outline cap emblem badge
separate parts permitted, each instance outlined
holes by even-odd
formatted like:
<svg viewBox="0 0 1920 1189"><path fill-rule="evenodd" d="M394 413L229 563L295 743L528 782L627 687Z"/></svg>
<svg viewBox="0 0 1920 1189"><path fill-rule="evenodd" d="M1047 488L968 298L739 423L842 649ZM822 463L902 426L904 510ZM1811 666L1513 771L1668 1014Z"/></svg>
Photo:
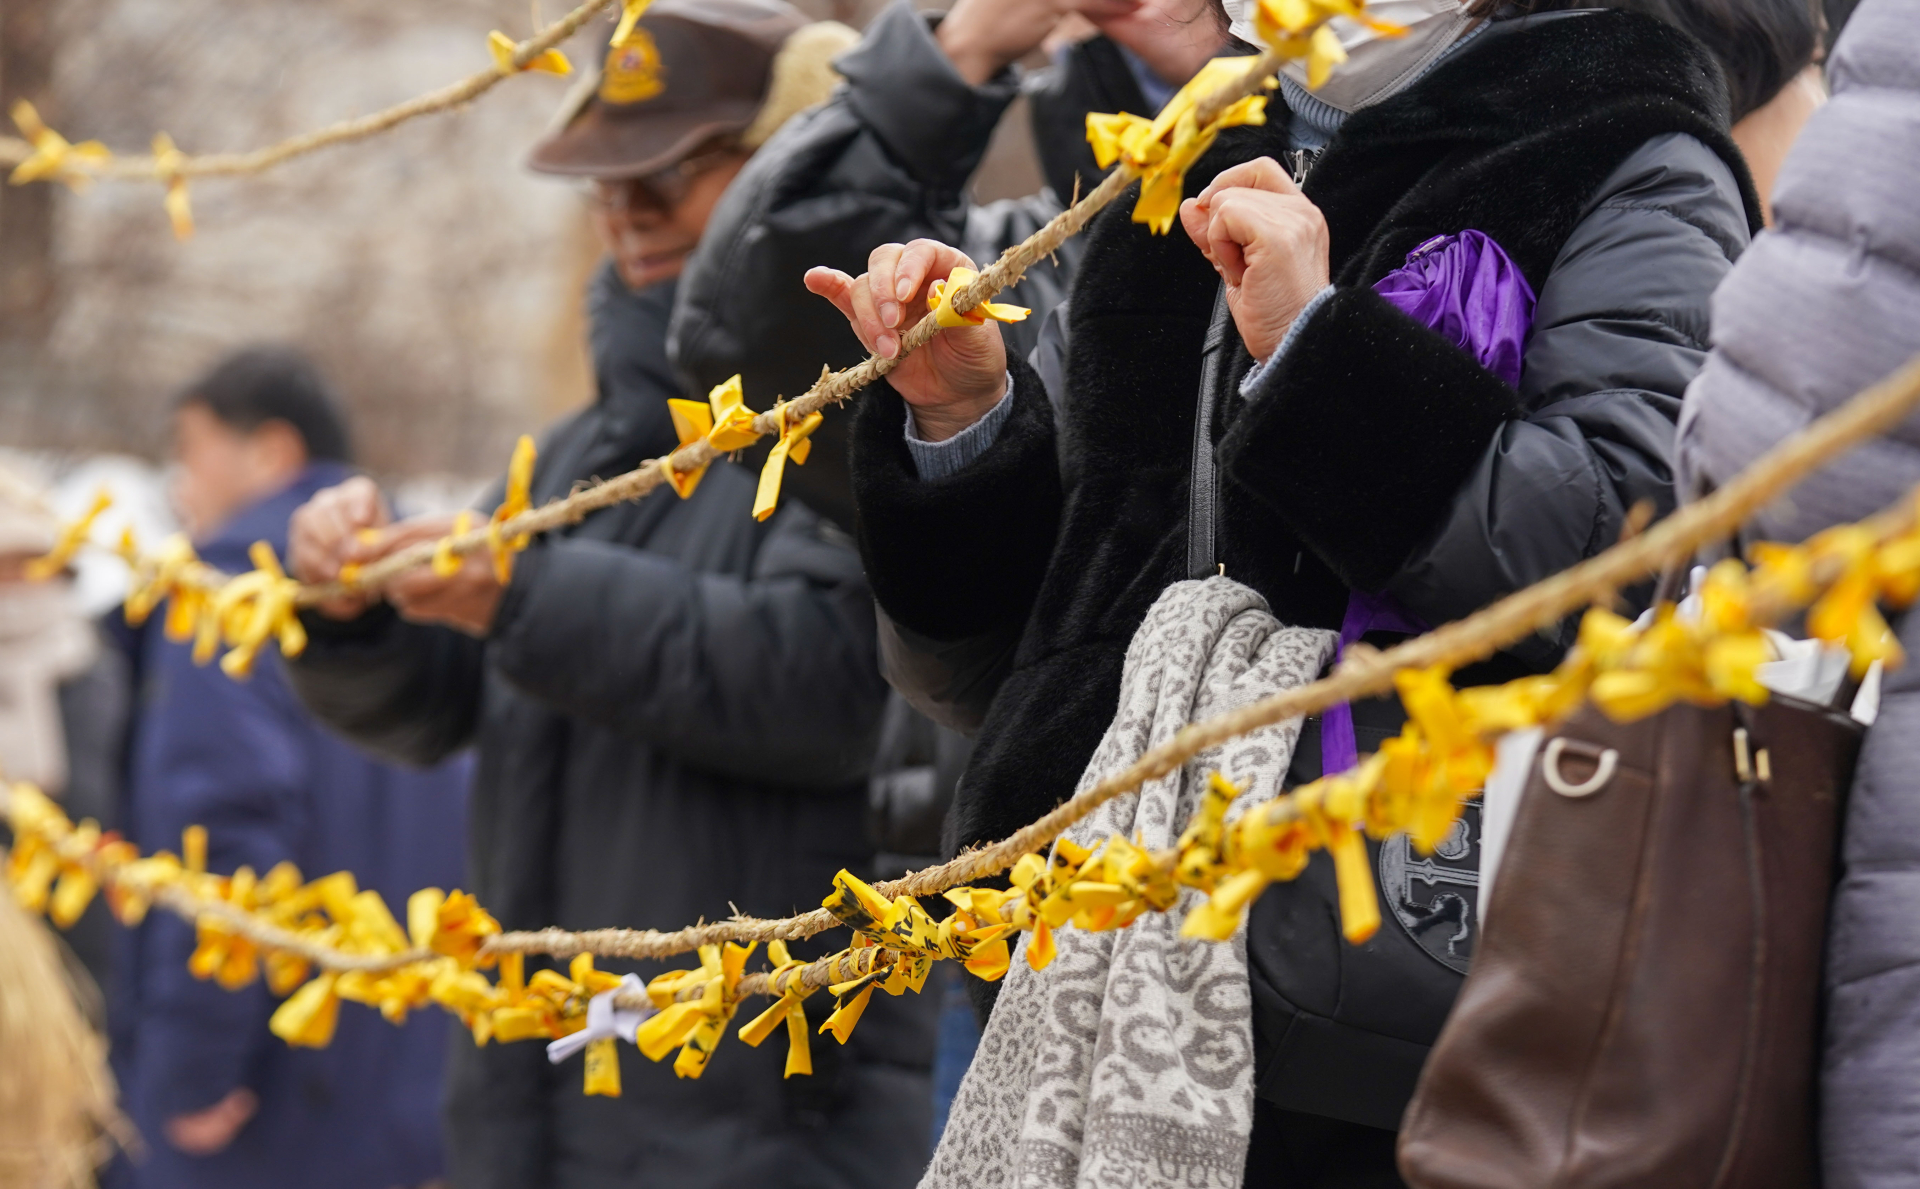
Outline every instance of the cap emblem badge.
<svg viewBox="0 0 1920 1189"><path fill-rule="evenodd" d="M644 27L636 25L626 38L614 48L606 63L598 95L603 102L614 104L630 104L642 102L658 95L665 89L661 59L657 45Z"/></svg>

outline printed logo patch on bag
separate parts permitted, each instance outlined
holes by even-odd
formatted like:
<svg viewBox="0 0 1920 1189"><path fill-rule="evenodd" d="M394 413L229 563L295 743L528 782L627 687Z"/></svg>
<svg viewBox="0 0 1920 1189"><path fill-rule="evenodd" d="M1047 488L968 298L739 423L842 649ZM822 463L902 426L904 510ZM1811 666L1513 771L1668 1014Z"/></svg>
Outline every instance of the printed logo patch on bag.
<svg viewBox="0 0 1920 1189"><path fill-rule="evenodd" d="M1420 856L1403 833L1394 835L1381 843L1378 854L1378 877L1387 906L1407 934L1439 962L1463 974L1468 970L1478 929L1477 910L1479 880L1481 803L1477 800L1470 802L1450 832L1431 856Z"/></svg>

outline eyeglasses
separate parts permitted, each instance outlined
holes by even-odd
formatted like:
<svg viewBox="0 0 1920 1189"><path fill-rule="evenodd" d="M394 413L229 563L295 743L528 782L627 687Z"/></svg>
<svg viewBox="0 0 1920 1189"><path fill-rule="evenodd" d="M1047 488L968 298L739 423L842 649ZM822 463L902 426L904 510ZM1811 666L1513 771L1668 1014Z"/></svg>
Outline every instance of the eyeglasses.
<svg viewBox="0 0 1920 1189"><path fill-rule="evenodd" d="M720 145L696 154L662 170L635 178L612 180L594 180L587 190L588 201L599 211L611 216L670 215L685 200L694 180L719 165L736 151L732 145Z"/></svg>

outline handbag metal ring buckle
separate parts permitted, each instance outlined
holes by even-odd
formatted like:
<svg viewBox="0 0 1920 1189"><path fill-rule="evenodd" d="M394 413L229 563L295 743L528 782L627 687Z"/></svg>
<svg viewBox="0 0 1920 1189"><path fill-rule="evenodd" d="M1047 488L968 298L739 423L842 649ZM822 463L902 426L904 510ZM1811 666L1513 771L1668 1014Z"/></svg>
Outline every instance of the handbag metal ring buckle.
<svg viewBox="0 0 1920 1189"><path fill-rule="evenodd" d="M1547 743L1541 762L1542 777L1551 790L1564 797L1577 798L1589 796L1603 788L1615 774L1619 753L1613 748L1597 749L1592 745L1572 742L1562 737L1556 737ZM1562 754L1570 746L1588 753L1598 752L1596 769L1586 781L1576 784L1568 782L1558 770Z"/></svg>

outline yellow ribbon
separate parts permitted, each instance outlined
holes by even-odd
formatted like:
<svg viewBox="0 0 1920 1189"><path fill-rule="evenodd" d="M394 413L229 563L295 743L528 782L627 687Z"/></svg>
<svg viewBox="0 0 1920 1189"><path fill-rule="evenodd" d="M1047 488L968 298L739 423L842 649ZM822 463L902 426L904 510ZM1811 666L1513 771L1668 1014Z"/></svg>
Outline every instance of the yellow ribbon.
<svg viewBox="0 0 1920 1189"><path fill-rule="evenodd" d="M623 0L622 13L609 44L614 47L619 47L626 41L650 5L651 0Z"/></svg>
<svg viewBox="0 0 1920 1189"><path fill-rule="evenodd" d="M165 132L155 135L152 143L155 175L164 183L166 190L164 202L176 240L183 241L192 237L194 226L186 180L182 171L187 159Z"/></svg>
<svg viewBox="0 0 1920 1189"><path fill-rule="evenodd" d="M1156 235L1168 233L1183 197L1185 172L1210 148L1222 128L1265 123L1265 95L1251 95L1234 102L1202 127L1196 116L1199 100L1245 73L1250 62L1242 56L1211 60L1169 100L1153 120L1125 113L1114 114L1088 113L1087 134L1098 164L1104 169L1122 159L1141 172L1141 194L1133 213L1133 221L1149 225ZM1267 79L1265 85L1271 89L1278 80Z"/></svg>
<svg viewBox="0 0 1920 1189"><path fill-rule="evenodd" d="M557 48L547 49L527 62L524 66L514 67L513 56L519 46L511 37L497 29L488 34L488 47L498 70L503 74L509 74L519 71L536 71L562 76L571 74L572 68L569 59Z"/></svg>
<svg viewBox="0 0 1920 1189"><path fill-rule="evenodd" d="M473 513L469 510L463 509L456 515L450 534L437 540L430 562L430 569L435 576L445 579L454 577L462 567L463 557L455 552L453 547L456 539L464 536L472 529Z"/></svg>
<svg viewBox="0 0 1920 1189"><path fill-rule="evenodd" d="M1287 57L1308 59L1308 90L1316 90L1322 86L1334 68L1348 59L1338 37L1326 22L1336 17L1344 17L1361 24L1386 37L1398 38L1406 33L1405 27L1374 18L1367 14L1360 0L1258 0L1254 10L1254 25L1257 33L1264 42Z"/></svg>
<svg viewBox="0 0 1920 1189"><path fill-rule="evenodd" d="M248 552L257 569L231 579L214 595L201 620L201 630L196 642L196 660L203 664L223 637L232 648L221 659L221 669L236 680L249 676L258 653L269 639L276 640L283 655L293 657L303 651L308 638L296 612L299 584L284 573L270 545L257 541Z"/></svg>
<svg viewBox="0 0 1920 1189"><path fill-rule="evenodd" d="M91 181L84 166L109 161L112 155L102 143L92 140L73 145L44 124L33 104L23 99L16 101L11 110L12 120L33 148L33 153L13 170L9 178L11 184L20 185L39 180L61 180L77 191Z"/></svg>
<svg viewBox="0 0 1920 1189"><path fill-rule="evenodd" d="M756 521L764 521L773 515L777 507L785 464L790 457L794 465L805 464L812 446L808 436L823 422L823 413L815 411L797 422L789 422L786 405L783 401L775 410L779 428L779 439L772 448L760 474L753 511Z"/></svg>
<svg viewBox="0 0 1920 1189"><path fill-rule="evenodd" d="M99 516L111 506L112 497L105 487L97 490L87 511L75 520L58 529L54 545L47 554L29 561L24 568L25 577L30 581L44 581L62 572L87 542Z"/></svg>
<svg viewBox="0 0 1920 1189"><path fill-rule="evenodd" d="M503 587L511 581L514 554L525 549L530 542L531 534L518 534L510 538L503 536L502 527L507 520L531 509L531 487L537 455L536 443L529 435L522 435L517 442L509 463L503 501L493 514L488 524L487 538L497 580Z"/></svg>
<svg viewBox="0 0 1920 1189"><path fill-rule="evenodd" d="M758 1047L783 1021L786 1025L790 1045L782 1078L811 1074L810 1041L803 1001L812 991L801 985L799 973L807 964L792 959L784 942L775 939L767 947L775 968L769 972L770 985L781 986L781 993L772 1005L752 1021L740 1029L738 1036L751 1047ZM780 981L784 974L787 978L783 987Z"/></svg>
<svg viewBox="0 0 1920 1189"><path fill-rule="evenodd" d="M929 288L929 295L938 325L948 328L983 325L989 319L1004 323L1013 323L1025 320L1031 311L1025 307L982 301L964 314L951 309L952 298L979 276L976 270L958 265L952 270L947 278L934 281Z"/></svg>
<svg viewBox="0 0 1920 1189"><path fill-rule="evenodd" d="M730 943L724 946L700 946L701 968L658 976L648 984L648 994L660 1011L640 1026L635 1041L648 1060L659 1061L674 1047L681 1049L673 1067L677 1077L699 1078L738 1006L737 988L746 960L756 946ZM699 997L678 1001L676 994L699 986Z"/></svg>

